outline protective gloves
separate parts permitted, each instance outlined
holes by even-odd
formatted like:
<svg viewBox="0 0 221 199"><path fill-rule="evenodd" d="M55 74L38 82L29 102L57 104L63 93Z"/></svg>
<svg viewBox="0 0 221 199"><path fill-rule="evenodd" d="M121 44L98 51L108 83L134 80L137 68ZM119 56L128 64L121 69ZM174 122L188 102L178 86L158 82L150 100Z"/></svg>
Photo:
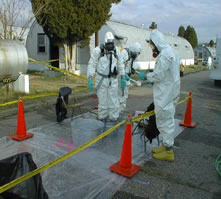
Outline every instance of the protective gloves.
<svg viewBox="0 0 221 199"><path fill-rule="evenodd" d="M121 88L124 89L125 89L126 83L126 77L125 76L121 76Z"/></svg>
<svg viewBox="0 0 221 199"><path fill-rule="evenodd" d="M148 79L146 77L146 74L143 72L140 72L139 74L139 78L144 81L144 80Z"/></svg>
<svg viewBox="0 0 221 199"><path fill-rule="evenodd" d="M89 77L88 81L89 91L92 92L93 90L93 84L92 77Z"/></svg>
<svg viewBox="0 0 221 199"><path fill-rule="evenodd" d="M130 78L127 73L125 76L126 81L129 81L130 79Z"/></svg>

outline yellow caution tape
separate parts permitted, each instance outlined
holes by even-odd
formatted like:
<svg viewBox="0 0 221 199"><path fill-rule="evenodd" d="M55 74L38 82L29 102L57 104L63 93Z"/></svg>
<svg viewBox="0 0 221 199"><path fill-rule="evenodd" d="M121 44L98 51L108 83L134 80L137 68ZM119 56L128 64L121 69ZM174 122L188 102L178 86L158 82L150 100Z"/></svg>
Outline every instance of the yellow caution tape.
<svg viewBox="0 0 221 199"><path fill-rule="evenodd" d="M58 95L58 92L53 92L55 93L44 93L36 95L30 96L25 96L20 98L25 100L28 99L33 99L38 98L51 96ZM88 90L88 88L76 88L78 89L73 89L74 92L78 92L86 90Z"/></svg>
<svg viewBox="0 0 221 199"><path fill-rule="evenodd" d="M153 111L149 111L151 112L145 112L144 114L138 115L138 116L133 118L132 121L135 122L143 119L147 117L149 117L155 114L155 112ZM184 99L179 101L178 104L181 104L187 101L192 97L190 96L189 96Z"/></svg>
<svg viewBox="0 0 221 199"><path fill-rule="evenodd" d="M56 165L61 162L69 158L75 154L83 150L93 144L100 140L118 128L126 122L126 120L123 120L123 121L113 127L109 129L105 132L96 137L89 141L77 148L65 155L43 166L37 169L33 170L33 171L22 176L12 181L11 182L0 187L0 193L2 193L7 190L28 179L51 167Z"/></svg>
<svg viewBox="0 0 221 199"><path fill-rule="evenodd" d="M181 104L188 101L188 100L193 97L189 96L184 99L179 101L178 104Z"/></svg>
<svg viewBox="0 0 221 199"><path fill-rule="evenodd" d="M60 72L71 75L78 78L85 80L88 80L88 78L78 75L75 74L65 70L57 68L57 67L52 66L48 64L46 64L43 62L36 60L32 58L29 58L29 60L37 64L39 64L44 65L57 71Z"/></svg>
<svg viewBox="0 0 221 199"><path fill-rule="evenodd" d="M21 97L22 100L33 99L44 97L52 96L57 95L58 95L58 92L55 92L51 93L44 93L31 96L25 96ZM0 107L2 107L18 103L18 100L13 101L9 102L8 102L1 104L0 103ZM75 92L79 92L84 91L89 89L87 88L76 88L72 90Z"/></svg>
<svg viewBox="0 0 221 199"><path fill-rule="evenodd" d="M8 102L1 104L0 103L0 107L2 107L14 104L18 103L19 100L15 100L15 101Z"/></svg>
<svg viewBox="0 0 221 199"><path fill-rule="evenodd" d="M147 112L138 116L133 118L132 121L133 122L135 122L143 119L147 117L149 117L153 115L154 115L154 111L149 111L151 112Z"/></svg>
<svg viewBox="0 0 221 199"><path fill-rule="evenodd" d="M39 61L42 63L46 63L55 62L61 60L61 61L65 61L65 59L55 59L51 60Z"/></svg>
<svg viewBox="0 0 221 199"><path fill-rule="evenodd" d="M30 178L46 170L51 167L56 165L61 162L65 160L79 152L85 149L91 145L95 143L103 138L108 135L116 129L118 128L126 122L126 120L124 120L122 121L113 127L109 129L103 133L89 141L77 148L65 155L43 166L14 180L9 183L4 185L0 187L0 193L2 193L7 190L15 186L20 183L21 183ZM132 122L135 122L151 116L154 115L154 111L150 111L136 117L132 118ZM188 99L192 97L190 95L183 100L179 101L178 105L179 104L189 100Z"/></svg>

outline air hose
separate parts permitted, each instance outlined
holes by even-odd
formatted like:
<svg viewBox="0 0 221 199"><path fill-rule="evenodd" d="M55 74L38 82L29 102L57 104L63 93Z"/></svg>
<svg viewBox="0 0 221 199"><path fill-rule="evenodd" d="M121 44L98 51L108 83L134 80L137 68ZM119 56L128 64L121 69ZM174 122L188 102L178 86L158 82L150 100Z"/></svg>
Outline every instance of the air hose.
<svg viewBox="0 0 221 199"><path fill-rule="evenodd" d="M221 177L221 153L217 158L215 162L215 167L217 172L220 177Z"/></svg>

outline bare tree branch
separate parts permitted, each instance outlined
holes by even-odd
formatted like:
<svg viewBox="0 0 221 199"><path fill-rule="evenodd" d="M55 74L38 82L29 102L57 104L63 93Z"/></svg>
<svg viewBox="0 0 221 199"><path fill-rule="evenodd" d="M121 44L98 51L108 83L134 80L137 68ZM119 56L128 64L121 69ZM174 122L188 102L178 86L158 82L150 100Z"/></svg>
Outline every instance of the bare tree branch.
<svg viewBox="0 0 221 199"><path fill-rule="evenodd" d="M29 0L1 0L0 15L0 38L3 39L10 39L23 40L27 29L34 20L35 16L39 15L43 9L47 9L47 5L49 4L50 0L46 1L46 4L45 2L33 13L31 8L31 4Z"/></svg>

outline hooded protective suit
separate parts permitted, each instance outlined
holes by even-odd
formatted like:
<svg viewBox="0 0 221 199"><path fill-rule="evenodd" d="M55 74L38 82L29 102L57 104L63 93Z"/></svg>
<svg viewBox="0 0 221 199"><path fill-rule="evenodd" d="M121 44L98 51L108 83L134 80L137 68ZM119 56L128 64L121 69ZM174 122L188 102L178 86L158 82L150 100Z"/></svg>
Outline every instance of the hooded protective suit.
<svg viewBox="0 0 221 199"><path fill-rule="evenodd" d="M168 43L165 38L164 35L157 30L152 30L150 38L157 48L160 53L159 54L156 61L155 67L153 72L146 75L147 80L154 83L153 88L153 96L155 107L156 121L157 127L160 132L160 136L163 142L163 145L169 147L174 144L174 140L171 136L175 129L174 114L175 116L175 108L179 99L180 89L180 68L179 70L180 58L176 52Z"/></svg>
<svg viewBox="0 0 221 199"><path fill-rule="evenodd" d="M134 62L141 52L141 45L137 42L133 44L127 49L128 48L123 49L121 53L122 53L122 57L124 65L125 72L129 77L134 71L132 70L135 70L139 68L139 64L138 64L135 62ZM126 107L126 103L127 103L129 88L130 84L130 80L127 80L126 85L124 91L119 85L119 91L118 89L119 94L120 110L121 111L123 111Z"/></svg>
<svg viewBox="0 0 221 199"><path fill-rule="evenodd" d="M102 120L108 118L111 120L117 120L119 116L119 110L118 89L118 77L120 72L120 75L125 75L123 63L121 54L120 50L116 47L112 50L107 50L104 45L103 54L100 45L94 49L94 50L89 61L87 75L89 78L95 75L96 83L96 88L98 99L98 119ZM110 32L105 33L105 46L109 42L113 41L115 36Z"/></svg>
<svg viewBox="0 0 221 199"><path fill-rule="evenodd" d="M212 59L209 55L207 65L208 69L211 69L212 63Z"/></svg>

